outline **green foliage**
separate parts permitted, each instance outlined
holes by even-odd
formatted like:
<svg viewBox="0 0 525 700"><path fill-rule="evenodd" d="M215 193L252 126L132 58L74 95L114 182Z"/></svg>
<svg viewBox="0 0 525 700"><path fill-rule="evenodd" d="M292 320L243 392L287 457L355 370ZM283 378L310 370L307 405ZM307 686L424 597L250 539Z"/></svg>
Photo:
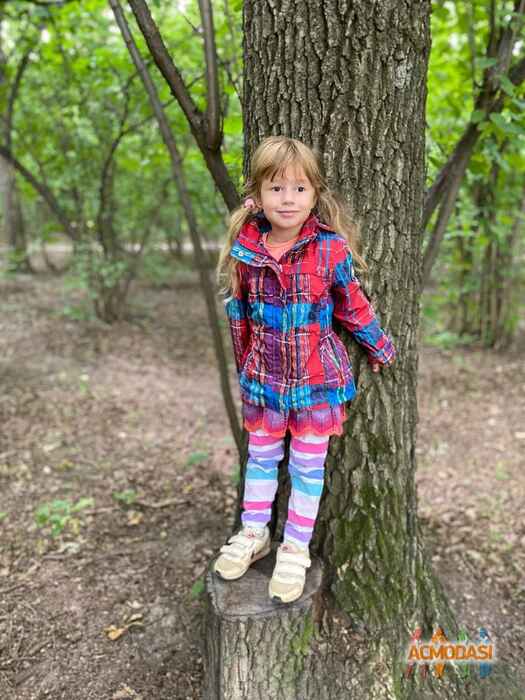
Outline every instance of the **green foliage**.
<svg viewBox="0 0 525 700"><path fill-rule="evenodd" d="M97 244L93 244L87 240L83 240L76 247L72 263L67 274L64 278L64 287L68 290L82 290L88 299L92 301L98 317L109 322L119 317L122 312L127 280L130 273L130 258L124 259L113 256L108 258ZM62 312L72 318L76 315L83 317L85 312L83 308L67 306Z"/></svg>
<svg viewBox="0 0 525 700"><path fill-rule="evenodd" d="M191 453L188 457L186 464L187 467L193 466L197 464L200 464L205 461L209 458L209 453L206 451L197 451Z"/></svg>
<svg viewBox="0 0 525 700"><path fill-rule="evenodd" d="M315 629L311 613L305 616L300 629L297 634L293 635L290 640L290 645L293 652L296 655L307 656L310 650L310 644L312 639L315 635Z"/></svg>
<svg viewBox="0 0 525 700"><path fill-rule="evenodd" d="M65 304L58 314L72 321L92 321L96 319L96 316L92 306L88 306L87 304L77 304L79 305Z"/></svg>
<svg viewBox="0 0 525 700"><path fill-rule="evenodd" d="M80 499L74 504L67 500L56 499L49 503L45 503L39 506L35 513L35 520L38 527L43 528L51 526L50 534L53 538L61 534L68 525L72 527L73 531L77 530L79 522L73 515L88 507L94 506L94 499L90 497L85 497Z"/></svg>
<svg viewBox="0 0 525 700"><path fill-rule="evenodd" d="M141 271L142 277L155 287L163 287L169 285L173 280L175 273L176 266L171 258L165 252L152 250L143 258Z"/></svg>
<svg viewBox="0 0 525 700"><path fill-rule="evenodd" d="M113 492L112 497L116 500L124 503L127 505L131 505L136 501L138 494L134 489L129 489L119 492Z"/></svg>
<svg viewBox="0 0 525 700"><path fill-rule="evenodd" d="M430 59L427 106L427 156L428 160L427 185L432 184L470 122L476 124L481 134L462 183L455 211L449 223L432 276L437 286L423 296L423 324L425 340L433 344L449 347L479 339L483 328L489 326L493 342L504 332L510 337L515 331L524 296L525 274L518 264L523 248L523 235L516 240L514 235L523 195L522 178L519 174L525 171L525 134L524 85L516 86L501 72L495 59L486 57L486 48L491 28L486 3L476 0L469 5L447 2L432 8L432 50ZM489 115L474 106L482 82L489 69L501 92L503 110ZM509 294L503 310L487 319L488 299L495 299L504 283L514 292ZM505 2L498 7L496 24L505 28L511 20L512 3ZM499 268L495 271L487 261L496 256ZM435 214L428 228L429 233L435 224Z"/></svg>
<svg viewBox="0 0 525 700"><path fill-rule="evenodd" d="M149 235L144 253L167 237L171 239L182 236L180 205L172 178L170 160L150 104L106 1L91 0L48 8L30 6L22 13L12 12L3 21L6 48L10 51L0 91L0 107L5 113L16 70L29 45L32 49L15 104L12 139L14 155L41 181L45 181L78 234L74 265L67 283L83 290L98 315L109 321L117 317L126 275L138 271L138 267L130 268L122 250L136 248L147 231ZM224 207L217 199L216 188L181 111L162 77L152 65L151 57L130 10L125 9L130 28L147 64L182 154L188 188L203 226L214 235L223 235ZM225 9L222 5L214 7L220 83L224 116L225 152L234 180L238 182L242 160L242 119L237 87L242 78L240 23L242 6L238 3ZM159 4L150 8L198 108L206 110L206 93L203 69L203 42L198 29L200 18L196 1L183 6ZM27 217L29 241L44 241L60 227L28 182L16 175ZM161 266L159 258L147 261L156 281L169 278L168 266ZM104 251L89 262L82 247L105 242ZM84 307L70 305L63 310L70 318L86 318ZM102 173L108 176L103 187Z"/></svg>
<svg viewBox="0 0 525 700"><path fill-rule="evenodd" d="M233 486L238 486L240 482L240 465L236 464L234 467L230 476L230 480Z"/></svg>
<svg viewBox="0 0 525 700"><path fill-rule="evenodd" d="M13 150L21 162L51 189L78 235L74 263L65 282L66 289L81 291L86 301L67 304L62 311L68 318L82 320L96 315L109 322L122 316L129 281L141 268L130 263L129 251L135 250L147 233L142 273L152 284L161 286L175 279L180 270L155 250L161 243L187 238L187 229L172 177L170 161L149 102L105 0L90 0L49 8L29 6L4 18L5 46L9 56L0 90L0 107L4 112L22 55L31 47L29 64L23 76L14 111ZM499 254L511 256L507 265L516 292L509 296L509 310L501 322L511 335L522 312L524 273L513 261L521 259L522 243L510 249L509 240L521 206L522 188L520 175L525 169L525 87L513 85L496 60L485 55L492 24L485 2L475 0L471 3L435 2L432 8L432 44L427 87L427 186L432 184L469 124L474 124L481 134L462 183L457 206L445 236L433 274L445 303L434 307L439 317L439 331L457 332L449 325L459 303L482 324L482 281L495 287L497 278L487 279L483 261L496 243ZM217 46L224 140L223 157L231 177L239 188L242 184L243 143L241 102L242 80L242 1L232 0L226 7L219 3L213 7ZM225 210L183 114L153 63L130 9L124 9L140 51L146 59L181 153L188 187L201 226L209 240L224 236ZM152 3L150 9L198 108L206 109L206 88L203 67L203 44L198 4L192 0L182 4ZM17 175L27 221L29 242L50 241L60 227L30 185ZM483 81L490 73L503 104L501 111L489 114L475 104ZM495 28L520 27L511 0L496 6ZM21 270L25 260L14 254L4 274ZM105 190L101 185L104 171L108 174ZM426 321L433 311L424 309ZM465 337L476 333L471 327Z"/></svg>
<svg viewBox="0 0 525 700"><path fill-rule="evenodd" d="M196 599L200 597L205 590L205 586L203 578L198 578L194 583L190 591L190 595L191 599Z"/></svg>
<svg viewBox="0 0 525 700"><path fill-rule="evenodd" d="M23 250L18 250L13 248L7 251L5 257L5 267L0 270L0 276L6 279L15 276L24 270L27 259L27 253Z"/></svg>
<svg viewBox="0 0 525 700"><path fill-rule="evenodd" d="M460 336L458 334L445 330L441 332L431 335L426 338L426 342L431 345L445 349L452 349L466 345L467 345L475 340L475 336L464 335Z"/></svg>

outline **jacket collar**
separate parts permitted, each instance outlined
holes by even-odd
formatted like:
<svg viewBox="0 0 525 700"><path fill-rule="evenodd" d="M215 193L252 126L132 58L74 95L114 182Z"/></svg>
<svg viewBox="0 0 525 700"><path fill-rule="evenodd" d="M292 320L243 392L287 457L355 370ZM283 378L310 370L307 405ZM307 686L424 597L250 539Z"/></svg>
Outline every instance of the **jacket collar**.
<svg viewBox="0 0 525 700"><path fill-rule="evenodd" d="M276 261L266 250L262 241L262 234L271 230L271 225L263 212L259 212L251 219L244 223L230 251L230 255L246 263L258 266L269 264L273 267L278 266ZM329 228L321 223L316 215L311 213L301 228L298 239L289 251L297 250L317 236L319 228Z"/></svg>

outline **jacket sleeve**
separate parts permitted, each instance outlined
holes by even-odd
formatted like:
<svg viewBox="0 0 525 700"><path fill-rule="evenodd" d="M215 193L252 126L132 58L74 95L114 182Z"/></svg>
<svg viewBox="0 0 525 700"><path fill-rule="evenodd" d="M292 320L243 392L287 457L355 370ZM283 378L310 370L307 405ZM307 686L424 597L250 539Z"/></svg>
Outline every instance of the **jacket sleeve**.
<svg viewBox="0 0 525 700"><path fill-rule="evenodd" d="M223 301L229 324L237 373L240 373L244 354L248 348L250 332L247 311L247 293L241 264L237 268L240 274L240 278L241 282L237 294L226 297Z"/></svg>
<svg viewBox="0 0 525 700"><path fill-rule="evenodd" d="M341 323L364 348L367 354L369 363L386 364L396 356L396 350L391 340L380 326L374 311L359 282L354 273L352 254L346 242L335 255L335 263L332 280L331 292L334 303L333 316L338 319Z"/></svg>

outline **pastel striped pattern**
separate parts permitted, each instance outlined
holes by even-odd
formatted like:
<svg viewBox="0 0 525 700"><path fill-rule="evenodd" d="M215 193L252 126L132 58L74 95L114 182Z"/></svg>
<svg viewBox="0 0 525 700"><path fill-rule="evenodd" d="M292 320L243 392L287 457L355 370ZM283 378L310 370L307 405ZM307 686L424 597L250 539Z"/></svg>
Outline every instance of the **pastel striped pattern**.
<svg viewBox="0 0 525 700"><path fill-rule="evenodd" d="M247 470L246 471L243 506L241 517L242 526L264 527L271 519L271 509L278 486L278 465L284 456L284 437L277 438L260 429L249 433Z"/></svg>
<svg viewBox="0 0 525 700"><path fill-rule="evenodd" d="M330 436L319 436L313 433L307 433L299 437L291 436L289 462L288 466L291 483L291 489L283 539L298 546L307 548L312 537L324 484L325 462ZM271 521L271 509L278 486L278 465L284 456L284 437L276 438L261 428L249 433L248 459L241 519L243 526L263 527Z"/></svg>
<svg viewBox="0 0 525 700"><path fill-rule="evenodd" d="M307 547L312 537L324 484L325 462L329 441L329 436L318 436L313 433L309 433L298 437L292 435L290 444L289 471L291 482L291 490L288 507L288 513L284 531L284 540L301 547Z"/></svg>

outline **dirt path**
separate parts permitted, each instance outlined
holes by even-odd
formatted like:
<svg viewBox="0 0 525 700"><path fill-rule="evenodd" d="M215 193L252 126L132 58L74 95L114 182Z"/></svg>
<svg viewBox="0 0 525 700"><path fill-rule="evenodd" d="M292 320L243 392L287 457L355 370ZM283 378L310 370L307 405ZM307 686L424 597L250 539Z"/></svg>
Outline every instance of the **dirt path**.
<svg viewBox="0 0 525 700"><path fill-rule="evenodd" d="M136 290L136 322L122 322L109 328L94 321L72 321L59 314L64 305L74 303L55 280L23 278L0 282L0 369L3 389L0 398L0 529L0 698L7 700L117 700L124 697L146 700L200 698L202 671L199 644L202 607L198 593L204 567L230 530L223 513L230 513L235 491L231 476L237 456L224 413L203 303L197 302L192 280L172 290ZM423 522L439 573L467 630L473 635L482 624L493 634L499 655L520 671L525 688L525 519L524 356L510 354L423 349L420 360L420 401L418 494ZM55 502L55 511L46 513L45 506ZM53 524L60 534L51 536Z"/></svg>

